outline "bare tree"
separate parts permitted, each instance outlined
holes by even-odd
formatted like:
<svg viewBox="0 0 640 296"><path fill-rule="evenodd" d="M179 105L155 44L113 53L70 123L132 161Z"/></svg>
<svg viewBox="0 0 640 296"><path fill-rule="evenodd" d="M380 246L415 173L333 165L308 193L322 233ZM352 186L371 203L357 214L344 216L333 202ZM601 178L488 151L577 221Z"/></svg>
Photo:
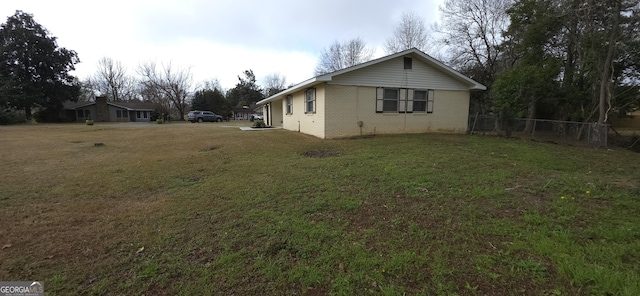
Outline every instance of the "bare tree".
<svg viewBox="0 0 640 296"><path fill-rule="evenodd" d="M268 75L264 79L264 87L263 89L265 97L269 97L285 89L286 89L286 77L281 75L280 73L273 73Z"/></svg>
<svg viewBox="0 0 640 296"><path fill-rule="evenodd" d="M497 70L502 47L503 38L502 33L507 30L509 23L509 17L506 12L514 0L446 0L444 6L440 6L441 18L441 24L436 26L436 30L443 35L442 42L448 47L450 55L450 62L458 69L479 67L491 83Z"/></svg>
<svg viewBox="0 0 640 296"><path fill-rule="evenodd" d="M429 52L433 50L434 46L429 34L429 32L425 25L424 19L413 12L404 12L400 22L394 29L393 35L386 40L385 45L385 51L389 54L395 53L413 48L416 48L424 52Z"/></svg>
<svg viewBox="0 0 640 296"><path fill-rule="evenodd" d="M218 90L223 94L225 93L218 79L217 78L213 78L215 79L203 81L200 85L201 86L196 87L197 89L214 90Z"/></svg>
<svg viewBox="0 0 640 296"><path fill-rule="evenodd" d="M322 51L319 61L315 69L315 75L320 75L332 72L369 61L373 55L373 50L367 47L365 42L360 38L356 38L345 42L335 41L327 48Z"/></svg>
<svg viewBox="0 0 640 296"><path fill-rule="evenodd" d="M622 9L622 0L616 0L612 8L612 24L609 34L609 41L607 47L607 54L602 67L600 83L599 98L599 115L598 124L603 124L607 122L608 118L608 113L611 109L611 92L613 77L613 66L614 68L613 60L614 54L618 40L618 33Z"/></svg>
<svg viewBox="0 0 640 296"><path fill-rule="evenodd" d="M171 109L172 103L164 94L161 90L157 89L151 84L146 84L141 82L138 86L138 92L141 97L143 101L155 103L159 106L159 113L168 113Z"/></svg>
<svg viewBox="0 0 640 296"><path fill-rule="evenodd" d="M80 93L78 99L78 101L83 102L87 102L91 101L95 98L96 94L92 84L90 78L80 81L78 80L77 82L80 87Z"/></svg>
<svg viewBox="0 0 640 296"><path fill-rule="evenodd" d="M148 62L140 65L138 69L138 74L142 77L141 86L149 96L154 97L158 100L164 101L164 104L177 111L181 120L184 118L185 110L188 104L187 100L192 88L192 75L189 69L172 68L171 63L165 65L163 64L158 68L155 62Z"/></svg>
<svg viewBox="0 0 640 296"><path fill-rule="evenodd" d="M104 57L98 61L97 72L89 79L92 89L102 95L106 95L110 101L125 101L133 99L136 97L136 87L137 81L132 77L127 74L127 69L119 62L107 57Z"/></svg>
<svg viewBox="0 0 640 296"><path fill-rule="evenodd" d="M508 29L510 20L506 11L515 0L446 0L443 6L440 6L441 17L439 25L434 25L434 30L442 37L438 40L445 46L448 57L444 57L449 64L463 73L490 87L493 83L498 72L502 69L511 67L508 55L505 51L508 47L503 46L504 37L502 33ZM490 92L472 94L471 105L472 112L488 112L494 107Z"/></svg>

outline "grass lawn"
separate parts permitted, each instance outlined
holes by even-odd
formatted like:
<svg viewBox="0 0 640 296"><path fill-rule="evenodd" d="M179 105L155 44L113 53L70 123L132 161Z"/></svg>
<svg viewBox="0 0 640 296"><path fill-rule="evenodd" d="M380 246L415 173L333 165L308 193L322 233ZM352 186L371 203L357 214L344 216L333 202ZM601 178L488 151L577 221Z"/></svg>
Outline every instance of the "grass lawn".
<svg viewBox="0 0 640 296"><path fill-rule="evenodd" d="M0 126L0 281L44 280L46 295L271 295L369 295L640 295L640 155L618 148L612 150L565 146L521 140L462 135L428 134L385 136L357 139L323 140L284 130L243 132L224 123L194 124L178 123L132 127L109 124L85 124Z"/></svg>

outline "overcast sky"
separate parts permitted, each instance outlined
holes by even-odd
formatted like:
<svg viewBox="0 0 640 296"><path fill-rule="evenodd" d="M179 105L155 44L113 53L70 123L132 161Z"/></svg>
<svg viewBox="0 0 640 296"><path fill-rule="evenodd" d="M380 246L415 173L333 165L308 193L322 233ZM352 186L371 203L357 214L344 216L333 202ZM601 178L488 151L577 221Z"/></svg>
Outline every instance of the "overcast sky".
<svg viewBox="0 0 640 296"><path fill-rule="evenodd" d="M413 11L423 16L428 25L438 20L438 7L443 0L331 0L317 1L295 0L130 0L126 1L2 0L0 4L0 17L3 24L17 9L33 14L36 21L48 29L51 34L58 38L58 45L77 52L81 61L76 67L75 75L82 80L93 73L100 58L109 57L126 65L130 74L134 74L138 64L144 61L171 62L173 66L190 67L196 82L218 79L225 89L235 87L237 76L247 69L253 69L260 84L265 76L272 73L279 73L287 78L287 84L297 83L312 77L314 68L321 50L336 40L343 41L360 36L371 47L377 48L377 56L383 56L382 46L405 11Z"/></svg>

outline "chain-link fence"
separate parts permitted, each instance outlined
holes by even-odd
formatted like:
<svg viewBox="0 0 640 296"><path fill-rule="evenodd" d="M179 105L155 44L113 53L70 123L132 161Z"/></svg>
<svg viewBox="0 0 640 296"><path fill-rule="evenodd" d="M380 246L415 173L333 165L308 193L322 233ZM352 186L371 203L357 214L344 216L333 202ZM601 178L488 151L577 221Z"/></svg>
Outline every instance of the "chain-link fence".
<svg viewBox="0 0 640 296"><path fill-rule="evenodd" d="M469 119L469 126L468 130L471 134L478 133L496 133L510 130L512 135L522 137L528 137L548 141L571 144L586 144L598 147L607 147L609 126L608 124L603 124L565 121L538 119L523 119L521 118L509 120L507 125L499 120L496 116L486 115L471 115Z"/></svg>

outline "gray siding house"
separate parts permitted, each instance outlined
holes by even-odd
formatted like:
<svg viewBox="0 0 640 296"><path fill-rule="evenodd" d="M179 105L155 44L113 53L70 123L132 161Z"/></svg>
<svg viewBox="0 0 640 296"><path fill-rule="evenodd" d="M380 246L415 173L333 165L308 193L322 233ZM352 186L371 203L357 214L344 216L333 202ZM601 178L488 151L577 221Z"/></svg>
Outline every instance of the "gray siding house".
<svg viewBox="0 0 640 296"><path fill-rule="evenodd" d="M60 114L61 121L80 122L90 119L99 122L147 122L151 121L152 112L157 111L158 107L156 103L136 102L108 102L106 97L96 97L95 102L67 102L63 103L64 110Z"/></svg>

